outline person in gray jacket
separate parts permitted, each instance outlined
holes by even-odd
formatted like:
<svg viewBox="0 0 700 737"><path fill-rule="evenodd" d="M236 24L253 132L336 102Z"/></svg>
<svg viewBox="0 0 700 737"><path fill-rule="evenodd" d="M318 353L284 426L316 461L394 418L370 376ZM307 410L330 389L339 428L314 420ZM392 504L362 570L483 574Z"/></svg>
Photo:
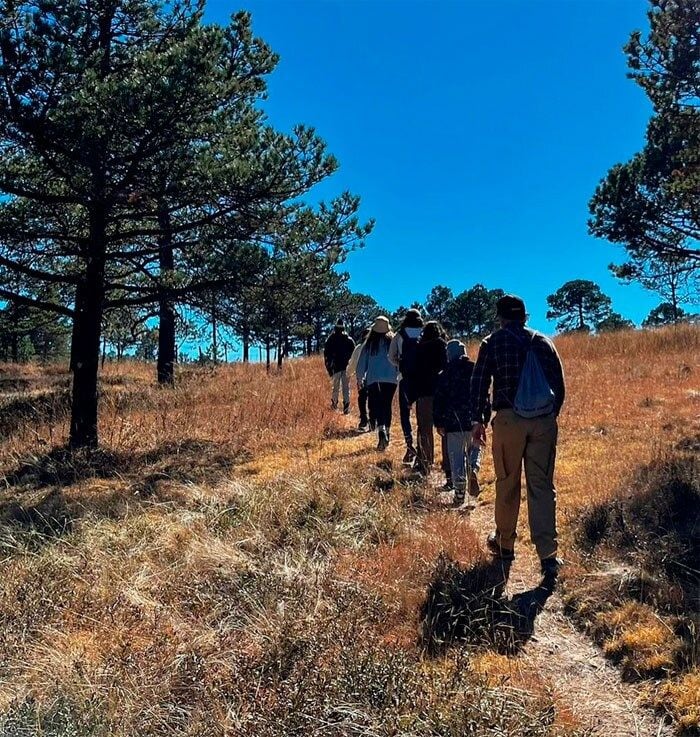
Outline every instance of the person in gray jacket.
<svg viewBox="0 0 700 737"><path fill-rule="evenodd" d="M389 359L389 351L393 335L389 321L385 316L378 316L373 323L370 333L362 347L358 360L356 373L358 381L362 381L367 386L370 411L377 423L378 439L377 450L384 451L389 444L392 415L392 402L398 382L398 372L396 367Z"/></svg>

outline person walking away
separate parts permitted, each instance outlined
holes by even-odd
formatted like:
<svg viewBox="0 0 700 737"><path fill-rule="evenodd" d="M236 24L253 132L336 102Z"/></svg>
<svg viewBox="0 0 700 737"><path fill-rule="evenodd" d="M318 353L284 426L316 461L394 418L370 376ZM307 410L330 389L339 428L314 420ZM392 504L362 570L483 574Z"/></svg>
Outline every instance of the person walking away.
<svg viewBox="0 0 700 737"><path fill-rule="evenodd" d="M357 366L361 350L366 340L370 333L370 328L366 328L362 334L361 339L355 347L352 354L348 365L347 372L349 377L355 375L357 387L358 407L360 418L358 429L361 432L366 432L370 430L374 430L376 425L374 416L370 413L368 417L368 391L367 387L357 374Z"/></svg>
<svg viewBox="0 0 700 737"><path fill-rule="evenodd" d="M430 321L425 326L417 346L415 384L417 429L418 438L417 457L415 468L424 475L428 475L434 461L433 400L437 384L438 375L446 366L446 343L443 337L442 329L436 321Z"/></svg>
<svg viewBox="0 0 700 737"><path fill-rule="evenodd" d="M338 319L333 332L326 341L324 348L324 360L327 372L332 379L332 396L331 405L333 409L337 409L340 389L342 384L343 402L343 413L348 415L350 407L350 394L347 367L355 346L354 340L345 332L343 319Z"/></svg>
<svg viewBox="0 0 700 737"><path fill-rule="evenodd" d="M388 355L393 335L388 318L380 315L374 321L370 333L362 347L358 360L357 377L367 385L370 414L374 416L377 424L378 438L377 450L382 451L388 447L390 440L390 432L392 416L392 402L398 382L398 372L396 367L389 359Z"/></svg>
<svg viewBox="0 0 700 737"><path fill-rule="evenodd" d="M484 445L488 391L493 380L492 404L496 414L492 422L492 447L496 477L495 530L487 539L487 545L495 556L510 560L514 559L514 546L521 499L521 470L524 464L527 492L528 514L531 537L541 562L541 570L546 585L554 585L561 562L557 557L556 496L554 473L558 428L557 419L565 399L565 385L562 364L553 342L543 335L526 327L526 309L523 300L513 295L505 295L497 301L497 316L501 327L482 341L471 382L473 442Z"/></svg>
<svg viewBox="0 0 700 737"><path fill-rule="evenodd" d="M465 345L458 340L450 340L446 346L447 366L438 377L433 406L434 424L440 436L444 439L443 450L450 472L449 476L454 490L453 507L460 508L464 507L467 488L471 499L466 508L473 508L474 502L480 492L478 479L481 457L481 445L472 445L470 385L474 364L467 355Z"/></svg>
<svg viewBox="0 0 700 737"><path fill-rule="evenodd" d="M423 329L423 320L419 310L412 308L406 312L397 332L392 339L389 354L390 361L399 369L399 383L398 387L400 418L406 449L403 459L404 464L411 465L415 460L417 453L414 445L411 421L411 407L416 400L415 391L416 352L419 339Z"/></svg>

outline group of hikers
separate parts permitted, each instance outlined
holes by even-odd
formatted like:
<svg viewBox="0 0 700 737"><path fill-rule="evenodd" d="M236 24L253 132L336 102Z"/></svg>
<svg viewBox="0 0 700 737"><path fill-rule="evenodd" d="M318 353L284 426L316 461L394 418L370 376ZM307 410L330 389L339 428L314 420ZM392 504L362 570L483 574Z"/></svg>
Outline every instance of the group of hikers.
<svg viewBox="0 0 700 737"><path fill-rule="evenodd" d="M350 413L350 379L356 378L360 432L377 431L377 451L385 451L391 440L392 404L397 388L401 427L406 448L403 462L425 477L430 474L435 461L434 428L442 440L442 466L446 479L443 490L453 492L452 506L459 510L472 510L480 493L478 475L487 426L491 421L493 458L496 477L495 530L487 537L487 545L493 556L512 562L521 498L521 471L524 466L527 487L529 527L545 578L556 579L561 561L557 558L556 493L553 480L557 439L557 419L566 395L561 361L554 345L545 335L526 327L527 314L523 299L507 294L496 303L496 317L500 327L482 341L476 362L469 358L465 344L457 339L449 340L438 321L424 321L418 309L407 310L395 334L388 318L380 314L364 332L357 346L339 319L324 347L325 366L332 381L332 407L337 409L341 387L344 413ZM417 428L415 445L410 411L414 406Z"/></svg>

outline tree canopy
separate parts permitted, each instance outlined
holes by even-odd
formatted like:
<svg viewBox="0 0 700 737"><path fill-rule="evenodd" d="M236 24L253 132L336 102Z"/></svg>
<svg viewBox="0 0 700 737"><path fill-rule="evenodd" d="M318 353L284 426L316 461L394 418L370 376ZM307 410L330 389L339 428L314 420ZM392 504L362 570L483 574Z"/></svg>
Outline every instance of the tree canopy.
<svg viewBox="0 0 700 737"><path fill-rule="evenodd" d="M72 321L71 362L73 389L70 440L72 447L97 445L97 375L104 315L115 309L159 305L159 350L174 346L174 306L189 301L195 293L229 286L236 274L226 267L241 262L227 256L245 243L258 242L273 251L296 255L310 246L336 265L347 248L361 245L371 226L357 222L358 199L347 194L314 208L299 199L338 166L313 129L299 126L289 135L271 129L257 104L266 91L265 77L275 68L276 56L262 40L253 37L248 14L239 12L226 26L203 23L203 4L162 5L151 0L100 0L86 5L67 0L0 0L4 22L0 35L0 193L0 299L67 317ZM56 292L51 300L42 296L50 285Z"/></svg>
<svg viewBox="0 0 700 737"><path fill-rule="evenodd" d="M550 309L547 313L547 319L557 319L557 329L561 331L588 331L611 316L611 300L607 295L603 294L598 285L591 281L578 279L566 282L554 293L546 298Z"/></svg>
<svg viewBox="0 0 700 737"><path fill-rule="evenodd" d="M599 185L589 205L591 216L589 227L591 233L623 246L627 251L632 267L638 271L650 259L673 259L689 271L699 268L700 259L700 0L651 0L649 16L650 33L646 39L636 30L625 47L631 78L644 90L653 106L653 115L647 127L645 147L628 162L614 165Z"/></svg>

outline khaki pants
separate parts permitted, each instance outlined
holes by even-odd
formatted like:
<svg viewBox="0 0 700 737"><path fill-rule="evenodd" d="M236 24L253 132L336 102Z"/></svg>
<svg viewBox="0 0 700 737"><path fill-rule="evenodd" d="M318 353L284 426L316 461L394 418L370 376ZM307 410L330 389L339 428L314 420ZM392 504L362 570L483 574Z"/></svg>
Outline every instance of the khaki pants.
<svg viewBox="0 0 700 737"><path fill-rule="evenodd" d="M528 501L528 515L531 538L541 559L553 556L557 553L556 508L556 490L553 482L558 428L556 417L550 416L528 419L520 417L510 409L498 410L492 423L493 433L492 443L496 482L495 518L497 541L504 549L511 550L514 545L521 498L521 471L524 464Z"/></svg>
<svg viewBox="0 0 700 737"><path fill-rule="evenodd" d="M332 379L332 406L337 408L341 384L342 386L342 390L344 407L347 408L350 402L350 397L349 380L346 369L333 374Z"/></svg>

